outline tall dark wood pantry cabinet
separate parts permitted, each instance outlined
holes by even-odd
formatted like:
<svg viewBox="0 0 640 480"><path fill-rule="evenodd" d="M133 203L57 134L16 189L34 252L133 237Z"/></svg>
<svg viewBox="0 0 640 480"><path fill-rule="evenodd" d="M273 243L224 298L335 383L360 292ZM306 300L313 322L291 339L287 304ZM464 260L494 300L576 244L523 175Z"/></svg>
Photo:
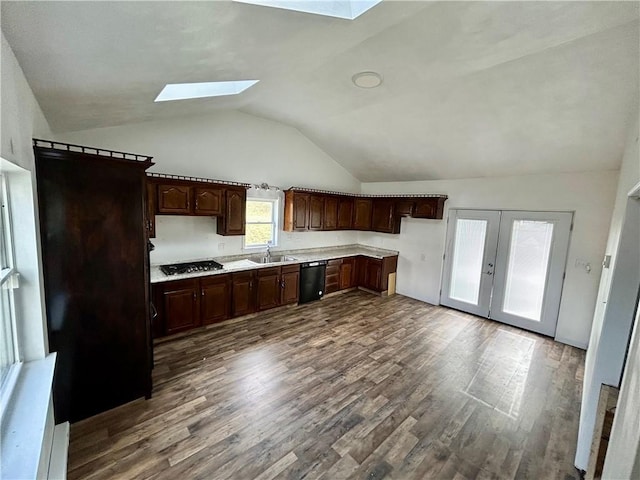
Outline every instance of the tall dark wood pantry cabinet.
<svg viewBox="0 0 640 480"><path fill-rule="evenodd" d="M152 165L151 157L132 155L115 159L114 152L75 147L76 151L62 150L63 144L34 141L49 346L50 351L57 352L57 363L54 376L54 409L56 423L67 421L75 422L143 396L151 396L152 351L148 295L149 275L147 241L145 229L145 170Z"/></svg>

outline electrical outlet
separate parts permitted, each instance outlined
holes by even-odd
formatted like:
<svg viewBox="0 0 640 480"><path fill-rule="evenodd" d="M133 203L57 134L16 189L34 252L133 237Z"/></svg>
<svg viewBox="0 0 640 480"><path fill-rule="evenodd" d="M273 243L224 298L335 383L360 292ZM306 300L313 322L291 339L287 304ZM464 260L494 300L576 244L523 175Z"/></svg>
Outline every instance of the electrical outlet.
<svg viewBox="0 0 640 480"><path fill-rule="evenodd" d="M218 249L219 251L223 251L225 246L225 243L221 242L219 243L218 244Z"/></svg>
<svg viewBox="0 0 640 480"><path fill-rule="evenodd" d="M424 253L423 252L420 256L420 260L424 262L426 261L426 254Z"/></svg>

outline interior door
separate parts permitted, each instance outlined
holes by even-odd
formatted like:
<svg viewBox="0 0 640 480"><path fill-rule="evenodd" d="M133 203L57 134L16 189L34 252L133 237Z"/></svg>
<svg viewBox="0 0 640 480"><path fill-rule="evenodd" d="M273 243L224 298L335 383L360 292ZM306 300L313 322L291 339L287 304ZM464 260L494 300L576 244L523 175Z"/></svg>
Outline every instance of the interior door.
<svg viewBox="0 0 640 480"><path fill-rule="evenodd" d="M450 210L448 224L447 243L441 297L441 304L477 315L485 317L489 316L495 262L501 211L461 210Z"/></svg>
<svg viewBox="0 0 640 480"><path fill-rule="evenodd" d="M568 248L573 213L563 212L532 212L504 211L501 218L493 292L490 311L490 318L525 329L551 336L555 334Z"/></svg>

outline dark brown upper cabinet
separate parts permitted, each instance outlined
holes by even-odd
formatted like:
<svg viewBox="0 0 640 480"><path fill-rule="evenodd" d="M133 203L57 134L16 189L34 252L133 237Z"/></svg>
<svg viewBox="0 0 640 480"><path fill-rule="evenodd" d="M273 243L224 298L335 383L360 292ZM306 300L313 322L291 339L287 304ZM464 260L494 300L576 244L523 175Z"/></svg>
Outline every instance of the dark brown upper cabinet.
<svg viewBox="0 0 640 480"><path fill-rule="evenodd" d="M285 199L284 216L283 229L290 232L295 231L304 231L308 230L309 212L309 206L310 194L300 193L291 190L285 191Z"/></svg>
<svg viewBox="0 0 640 480"><path fill-rule="evenodd" d="M354 229L359 230L371 230L372 212L372 200L369 198L356 198L354 201L354 221L353 225Z"/></svg>
<svg viewBox="0 0 640 480"><path fill-rule="evenodd" d="M318 230L323 230L324 220L324 197L317 195L310 195L309 202L309 230L320 231Z"/></svg>
<svg viewBox="0 0 640 480"><path fill-rule="evenodd" d="M395 206L395 215L402 217L410 217L413 215L415 207L415 200L411 199L397 199Z"/></svg>
<svg viewBox="0 0 640 480"><path fill-rule="evenodd" d="M415 209L412 216L415 218L442 219L443 217L444 203L447 198L439 197L425 197L423 198L417 198L415 202Z"/></svg>
<svg viewBox="0 0 640 480"><path fill-rule="evenodd" d="M317 230L352 230L375 231L395 234L400 233L400 219L404 217L442 219L446 196L420 197L396 197L354 196L329 192L325 193L290 189L285 192L285 200L283 230L287 232Z"/></svg>
<svg viewBox="0 0 640 480"><path fill-rule="evenodd" d="M353 217L354 199L351 197L340 197L338 203L338 211L337 230L348 230L353 228Z"/></svg>
<svg viewBox="0 0 640 480"><path fill-rule="evenodd" d="M191 187L185 185L169 184L159 184L157 188L157 209L159 214L187 214L191 213Z"/></svg>
<svg viewBox="0 0 640 480"><path fill-rule="evenodd" d="M168 177L161 174L151 174L146 176L147 190L147 212L146 227L149 237L155 237L155 215L160 214L170 215L203 216L217 216L218 235L244 235L245 231L246 201L246 188L242 186L215 183L196 179L174 178Z"/></svg>
<svg viewBox="0 0 640 480"><path fill-rule="evenodd" d="M196 187L193 189L194 193L194 214L196 215L217 216L223 214L223 205L224 189L220 188L204 187Z"/></svg>
<svg viewBox="0 0 640 480"><path fill-rule="evenodd" d="M324 200L324 230L336 230L338 227L338 207L339 201L338 197L332 196L326 196Z"/></svg>
<svg viewBox="0 0 640 480"><path fill-rule="evenodd" d="M395 211L395 200L392 198L376 198L373 202L372 225L372 230L379 232L396 234L400 232L400 217L396 216Z"/></svg>
<svg viewBox="0 0 640 480"><path fill-rule="evenodd" d="M230 236L233 235L245 235L246 203L246 191L243 187L239 189L226 189L224 199L223 215L217 217L217 223L218 227L217 232L220 235Z"/></svg>

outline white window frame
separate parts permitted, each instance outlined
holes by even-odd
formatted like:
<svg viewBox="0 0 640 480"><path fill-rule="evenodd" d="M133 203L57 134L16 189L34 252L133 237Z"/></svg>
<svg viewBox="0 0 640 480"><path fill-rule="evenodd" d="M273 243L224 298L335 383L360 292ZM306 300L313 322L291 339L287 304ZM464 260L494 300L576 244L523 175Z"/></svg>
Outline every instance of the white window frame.
<svg viewBox="0 0 640 480"><path fill-rule="evenodd" d="M17 328L14 291L19 285L19 275L15 266L15 259L12 229L12 220L9 199L7 176L0 173L0 179L2 195L0 199L2 205L0 215L2 215L1 223L4 228L0 232L4 239L8 266L0 270L0 285L1 293L7 292L9 301L9 318L1 317L1 321L10 321L11 340L13 351L13 363L0 379L0 419L3 418L22 365ZM6 329L4 325L0 327Z"/></svg>
<svg viewBox="0 0 640 480"><path fill-rule="evenodd" d="M271 243L257 244L248 245L246 233L243 241L245 250L263 249L267 247L273 247L278 245L278 236L279 214L279 199L252 197L247 197L247 203L251 201L260 202L269 202L273 204L272 209L272 222L253 222L245 221L245 226L252 224L272 224L273 240Z"/></svg>

